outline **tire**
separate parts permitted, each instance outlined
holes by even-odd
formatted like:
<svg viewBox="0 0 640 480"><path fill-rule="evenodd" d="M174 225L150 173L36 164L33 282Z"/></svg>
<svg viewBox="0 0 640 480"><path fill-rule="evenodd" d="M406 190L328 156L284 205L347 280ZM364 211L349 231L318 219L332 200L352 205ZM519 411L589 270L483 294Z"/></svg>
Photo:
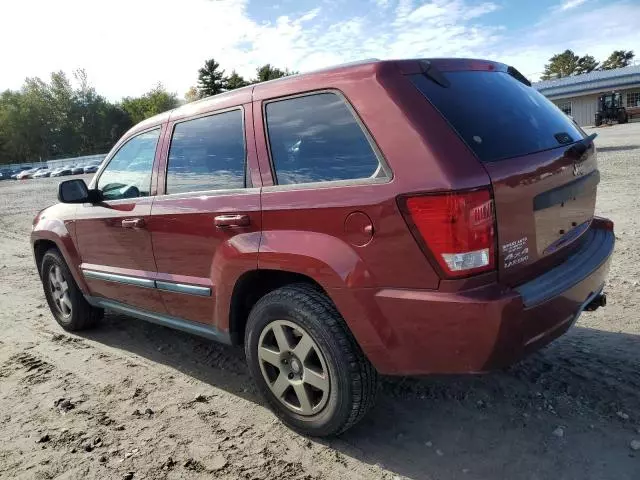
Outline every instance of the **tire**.
<svg viewBox="0 0 640 480"><path fill-rule="evenodd" d="M621 109L618 113L618 123L620 124L624 124L628 122L628 117L626 111L622 110Z"/></svg>
<svg viewBox="0 0 640 480"><path fill-rule="evenodd" d="M245 350L250 371L261 393L277 416L289 427L305 435L316 436L328 436L342 433L360 420L374 404L378 386L378 377L377 373L360 348L331 300L318 289L306 284L294 284L270 292L259 300L250 313L245 334ZM291 349L281 349L278 340L283 334ZM299 391L302 397L307 397L307 402L300 401ZM303 357L304 349L311 353ZM289 386L285 381L285 373Z"/></svg>
<svg viewBox="0 0 640 480"><path fill-rule="evenodd" d="M46 299L53 316L63 329L70 331L77 331L93 327L103 316L104 310L92 306L86 300L75 282L71 273L65 261L57 249L50 249L44 254L41 265L41 277ZM62 299L64 292L67 296Z"/></svg>

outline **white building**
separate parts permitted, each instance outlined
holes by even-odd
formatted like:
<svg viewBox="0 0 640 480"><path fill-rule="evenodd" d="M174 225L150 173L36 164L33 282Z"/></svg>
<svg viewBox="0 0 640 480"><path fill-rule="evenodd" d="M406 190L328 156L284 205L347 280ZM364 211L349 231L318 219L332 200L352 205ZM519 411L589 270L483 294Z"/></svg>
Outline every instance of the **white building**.
<svg viewBox="0 0 640 480"><path fill-rule="evenodd" d="M555 103L562 110L573 117L580 126L589 126L594 125L596 113L598 109L598 96L614 91L622 93L623 107L640 107L640 66L631 66L614 70L596 71L590 73L534 83L533 87Z"/></svg>

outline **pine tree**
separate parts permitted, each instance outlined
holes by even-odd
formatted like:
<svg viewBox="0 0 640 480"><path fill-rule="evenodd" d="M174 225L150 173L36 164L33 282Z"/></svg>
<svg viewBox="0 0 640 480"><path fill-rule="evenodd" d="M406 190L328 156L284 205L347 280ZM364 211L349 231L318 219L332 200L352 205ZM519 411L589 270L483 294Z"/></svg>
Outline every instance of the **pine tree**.
<svg viewBox="0 0 640 480"><path fill-rule="evenodd" d="M224 70L219 70L220 64L213 59L210 59L205 62L204 67L199 69L198 80L198 90L201 97L205 97L218 94L224 91L225 83Z"/></svg>
<svg viewBox="0 0 640 480"><path fill-rule="evenodd" d="M225 79L225 90L232 90L243 87L249 85L249 82L248 82L234 70L233 70L230 76Z"/></svg>

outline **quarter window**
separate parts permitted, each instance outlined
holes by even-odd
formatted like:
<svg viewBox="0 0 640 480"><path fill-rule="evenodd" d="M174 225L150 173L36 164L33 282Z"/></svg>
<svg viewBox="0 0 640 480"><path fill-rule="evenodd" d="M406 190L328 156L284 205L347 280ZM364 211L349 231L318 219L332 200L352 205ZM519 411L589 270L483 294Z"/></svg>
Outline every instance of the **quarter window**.
<svg viewBox="0 0 640 480"><path fill-rule="evenodd" d="M271 102L266 105L266 121L273 164L278 184L297 184L343 180L364 179L374 176L379 168L379 162L366 136L350 110L340 96L333 93L321 93Z"/></svg>
<svg viewBox="0 0 640 480"><path fill-rule="evenodd" d="M166 185L166 190L168 194L223 189L245 188L245 150L242 111L238 109L176 124L170 146Z"/></svg>
<svg viewBox="0 0 640 480"><path fill-rule="evenodd" d="M127 141L112 158L98 180L98 189L102 191L103 200L114 200L126 198L132 198L149 196L151 183L152 172L156 149L160 132L159 128L138 135Z"/></svg>

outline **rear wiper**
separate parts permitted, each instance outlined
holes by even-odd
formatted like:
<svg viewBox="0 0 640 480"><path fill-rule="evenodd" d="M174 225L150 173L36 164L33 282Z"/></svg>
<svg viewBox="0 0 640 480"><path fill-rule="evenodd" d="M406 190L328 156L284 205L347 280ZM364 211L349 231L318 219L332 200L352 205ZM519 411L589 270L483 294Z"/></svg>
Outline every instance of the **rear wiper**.
<svg viewBox="0 0 640 480"><path fill-rule="evenodd" d="M447 89L450 85L450 82L430 61L426 60L420 60L419 63L422 73L428 78L437 84Z"/></svg>

